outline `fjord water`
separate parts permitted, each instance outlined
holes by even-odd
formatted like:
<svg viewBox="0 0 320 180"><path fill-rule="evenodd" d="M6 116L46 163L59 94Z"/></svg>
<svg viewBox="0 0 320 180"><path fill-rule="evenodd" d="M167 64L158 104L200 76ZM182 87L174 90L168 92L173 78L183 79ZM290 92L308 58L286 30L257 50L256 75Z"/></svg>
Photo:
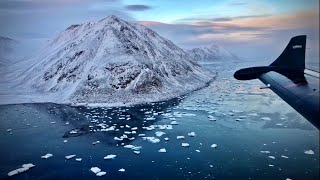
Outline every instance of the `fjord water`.
<svg viewBox="0 0 320 180"><path fill-rule="evenodd" d="M236 67L247 65L217 63L204 66L218 72L217 79L207 87L183 97L164 102L129 107L101 108L74 107L55 104L28 104L6 105L0 106L0 179L93 179L97 178L114 179L284 179L319 179L319 131L293 109L268 89L259 89L263 84L258 81L239 82L233 79L232 75ZM6 174L26 163L33 163L35 167L26 172L10 177ZM98 167L107 173L104 177L98 177L90 171L90 167ZM132 149L122 147L128 144L141 147L140 154L135 154ZM141 134L159 139L161 142L154 143L143 139ZM117 156L111 160L103 160L109 153ZM54 155L47 159L40 158L48 152ZM121 137L124 133L129 137L119 141L113 139ZM160 125L170 125L175 120L178 125L172 125L172 129ZM72 159L67 160L65 156L74 154L77 156ZM157 137L155 133L160 131L164 133L161 137ZM166 153L157 152L162 148L166 148ZM190 132L196 133L195 137L187 136ZM182 147L182 143L188 143L190 147ZM125 172L118 172L120 168L125 168ZM177 136L184 136L184 139L177 139ZM115 130L105 130L113 126ZM314 154L304 153L311 150ZM74 160L82 157L80 162ZM216 149L210 146L216 144Z"/></svg>

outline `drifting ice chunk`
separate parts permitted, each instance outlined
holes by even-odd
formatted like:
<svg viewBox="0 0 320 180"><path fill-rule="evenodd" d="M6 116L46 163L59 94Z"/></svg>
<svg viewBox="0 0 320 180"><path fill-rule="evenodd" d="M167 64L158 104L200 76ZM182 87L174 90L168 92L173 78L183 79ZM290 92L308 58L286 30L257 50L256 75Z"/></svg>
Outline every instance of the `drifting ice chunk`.
<svg viewBox="0 0 320 180"><path fill-rule="evenodd" d="M189 147L189 144L187 143L182 143L182 147Z"/></svg>
<svg viewBox="0 0 320 180"><path fill-rule="evenodd" d="M156 134L156 136L160 137L165 134L167 133L159 131L154 133Z"/></svg>
<svg viewBox="0 0 320 180"><path fill-rule="evenodd" d="M200 152L200 150L195 150L196 152Z"/></svg>
<svg viewBox="0 0 320 180"><path fill-rule="evenodd" d="M178 125L177 121L171 121L171 123L169 124L174 125Z"/></svg>
<svg viewBox="0 0 320 180"><path fill-rule="evenodd" d="M23 164L22 167L25 168L29 168L29 169L33 167L35 167L35 165L31 163L27 163L29 164Z"/></svg>
<svg viewBox="0 0 320 180"><path fill-rule="evenodd" d="M65 140L62 142L66 143L69 141Z"/></svg>
<svg viewBox="0 0 320 180"><path fill-rule="evenodd" d="M117 156L115 155L112 154L108 155L105 157L103 158L106 160L113 159Z"/></svg>
<svg viewBox="0 0 320 180"><path fill-rule="evenodd" d="M212 148L216 148L217 146L217 144L212 144L211 146Z"/></svg>
<svg viewBox="0 0 320 180"><path fill-rule="evenodd" d="M114 140L118 141L122 141L123 139L122 138L114 137Z"/></svg>
<svg viewBox="0 0 320 180"><path fill-rule="evenodd" d="M96 172L96 176L100 176L98 177L106 175L106 172L102 171L101 171L97 173Z"/></svg>
<svg viewBox="0 0 320 180"><path fill-rule="evenodd" d="M210 115L208 117L210 121L216 121L216 118L214 116Z"/></svg>
<svg viewBox="0 0 320 180"><path fill-rule="evenodd" d="M268 117L262 117L261 119L263 120L270 121L272 119Z"/></svg>
<svg viewBox="0 0 320 180"><path fill-rule="evenodd" d="M101 170L101 169L97 167L92 167L90 170L94 173L96 174L102 171Z"/></svg>
<svg viewBox="0 0 320 180"><path fill-rule="evenodd" d="M258 114L256 113L251 113L247 115L251 116L258 116Z"/></svg>
<svg viewBox="0 0 320 180"><path fill-rule="evenodd" d="M75 130L73 130L68 133L70 134L76 134L78 132Z"/></svg>
<svg viewBox="0 0 320 180"><path fill-rule="evenodd" d="M262 153L267 153L267 154L271 152L269 151L259 151Z"/></svg>
<svg viewBox="0 0 320 180"><path fill-rule="evenodd" d="M17 175L18 174L26 171L30 169L28 168L21 167L23 168L19 168L8 173L8 177L9 176Z"/></svg>
<svg viewBox="0 0 320 180"><path fill-rule="evenodd" d="M53 155L49 153L43 156L41 156L41 158L46 159L47 159L53 156Z"/></svg>
<svg viewBox="0 0 320 180"><path fill-rule="evenodd" d="M305 150L304 153L309 155L313 155L314 153L314 151L312 150Z"/></svg>
<svg viewBox="0 0 320 180"><path fill-rule="evenodd" d="M125 169L122 168L117 171L121 172L125 172Z"/></svg>
<svg viewBox="0 0 320 180"><path fill-rule="evenodd" d="M185 137L183 136L177 136L177 139L185 139Z"/></svg>
<svg viewBox="0 0 320 180"><path fill-rule="evenodd" d="M101 141L96 141L91 144L95 145L101 143L99 142Z"/></svg>
<svg viewBox="0 0 320 180"><path fill-rule="evenodd" d="M146 120L155 120L155 118L153 117L150 117L146 118Z"/></svg>
<svg viewBox="0 0 320 180"><path fill-rule="evenodd" d="M67 159L68 160L73 158L77 155L69 155L64 157Z"/></svg>
<svg viewBox="0 0 320 180"><path fill-rule="evenodd" d="M147 141L152 143L156 143L160 142L160 139L153 137L143 137L142 136L143 140L147 140Z"/></svg>
<svg viewBox="0 0 320 180"><path fill-rule="evenodd" d="M125 145L124 148L126 148L134 150L138 150L142 148L141 146L127 145Z"/></svg>
<svg viewBox="0 0 320 180"><path fill-rule="evenodd" d="M168 141L170 139L167 137L163 139L166 141Z"/></svg>
<svg viewBox="0 0 320 180"><path fill-rule="evenodd" d="M267 156L270 157L268 158L275 159L275 157L273 156Z"/></svg>
<svg viewBox="0 0 320 180"><path fill-rule="evenodd" d="M191 132L187 134L189 135L187 136L194 137L196 136L195 132Z"/></svg>
<svg viewBox="0 0 320 180"><path fill-rule="evenodd" d="M26 171L33 167L34 167L36 166L31 163L27 163L29 164L23 164L22 167L12 171L8 173L8 177L9 176L17 175L18 174Z"/></svg>
<svg viewBox="0 0 320 180"><path fill-rule="evenodd" d="M157 152L164 153L166 152L166 149L164 148L161 149Z"/></svg>
<svg viewBox="0 0 320 180"><path fill-rule="evenodd" d="M140 151L133 151L134 153L138 155L139 153L140 155Z"/></svg>

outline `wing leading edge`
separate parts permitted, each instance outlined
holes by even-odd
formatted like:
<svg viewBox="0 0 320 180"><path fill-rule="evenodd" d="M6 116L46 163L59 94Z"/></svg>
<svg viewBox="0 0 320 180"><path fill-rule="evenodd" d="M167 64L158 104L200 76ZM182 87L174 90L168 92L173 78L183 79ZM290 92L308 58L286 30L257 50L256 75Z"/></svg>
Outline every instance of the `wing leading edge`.
<svg viewBox="0 0 320 180"><path fill-rule="evenodd" d="M300 35L292 38L287 46L280 56L272 63L269 66L253 67L242 69L235 72L234 77L239 80L249 80L258 78L280 97L284 100L297 111L316 127L320 129L319 110L319 77L311 76L304 73L305 69L305 59L306 39L306 35Z"/></svg>

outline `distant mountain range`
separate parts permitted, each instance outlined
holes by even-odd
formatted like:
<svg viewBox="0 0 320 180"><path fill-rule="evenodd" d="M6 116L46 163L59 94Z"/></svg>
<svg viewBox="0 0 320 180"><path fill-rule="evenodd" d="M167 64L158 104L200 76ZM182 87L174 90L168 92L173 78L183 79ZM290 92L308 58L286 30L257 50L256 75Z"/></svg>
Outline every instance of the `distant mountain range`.
<svg viewBox="0 0 320 180"><path fill-rule="evenodd" d="M180 96L205 86L212 80L215 74L205 70L184 51L168 40L160 36L155 32L139 24L131 24L115 16L110 16L97 22L90 22L76 25L72 25L62 32L55 38L37 55L28 60L29 68L19 72L24 72L19 76L21 83L16 87L30 87L30 93L32 88L43 97L32 101L37 101L63 103L86 103L98 105L102 104L113 105L126 105L144 103L165 100Z"/></svg>
<svg viewBox="0 0 320 180"><path fill-rule="evenodd" d="M213 44L213 45L207 47L203 47L191 49L184 50L195 60L201 62L212 62L220 60L237 60L239 59L237 56L223 48L223 47L216 45Z"/></svg>

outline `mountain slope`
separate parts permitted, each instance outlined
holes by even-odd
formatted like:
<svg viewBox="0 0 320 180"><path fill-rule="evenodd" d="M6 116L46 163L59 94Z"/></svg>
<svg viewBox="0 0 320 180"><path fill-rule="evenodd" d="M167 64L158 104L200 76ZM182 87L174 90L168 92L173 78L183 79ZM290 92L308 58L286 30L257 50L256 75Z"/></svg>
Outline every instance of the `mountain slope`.
<svg viewBox="0 0 320 180"><path fill-rule="evenodd" d="M17 42L14 40L6 37L0 36L0 69L4 68L9 63L11 58L12 58L12 53L14 52Z"/></svg>
<svg viewBox="0 0 320 180"><path fill-rule="evenodd" d="M186 51L191 57L197 61L206 62L210 62L218 60L234 60L239 59L237 56L231 53L222 47L217 45L210 45L212 46L197 48L191 49Z"/></svg>
<svg viewBox="0 0 320 180"><path fill-rule="evenodd" d="M202 87L206 85L212 79L214 75L203 69L186 53L170 41L163 38L153 31L141 25L128 23L114 16L110 16L97 22L92 22L71 26L59 34L57 38L53 39L43 51L36 57L29 61L32 66L22 73L25 75L19 80L24 83L16 87L30 87L30 95L35 89L42 97L32 101L47 101L59 103L91 103L116 104L118 105L144 103L165 100L182 95Z"/></svg>

